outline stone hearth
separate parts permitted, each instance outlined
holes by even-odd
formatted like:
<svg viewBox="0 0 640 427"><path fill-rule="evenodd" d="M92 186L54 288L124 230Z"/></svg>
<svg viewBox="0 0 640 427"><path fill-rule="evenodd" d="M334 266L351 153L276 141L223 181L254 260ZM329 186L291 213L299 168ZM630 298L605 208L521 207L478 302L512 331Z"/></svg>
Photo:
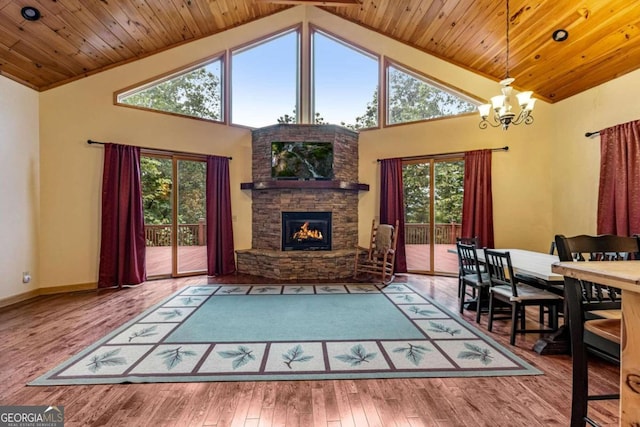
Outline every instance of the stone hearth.
<svg viewBox="0 0 640 427"><path fill-rule="evenodd" d="M284 280L330 280L350 277L353 273L354 257L358 239L358 192L368 190L368 185L358 183L358 134L348 129L332 125L300 125L289 124L270 126L252 131L252 182L240 184L242 189L252 191L252 249L237 250L237 267L239 272ZM271 177L271 145L273 141L284 142L333 142L333 180L276 180ZM281 237L281 215L282 211L293 212L332 212L332 247L330 251L283 251Z"/></svg>

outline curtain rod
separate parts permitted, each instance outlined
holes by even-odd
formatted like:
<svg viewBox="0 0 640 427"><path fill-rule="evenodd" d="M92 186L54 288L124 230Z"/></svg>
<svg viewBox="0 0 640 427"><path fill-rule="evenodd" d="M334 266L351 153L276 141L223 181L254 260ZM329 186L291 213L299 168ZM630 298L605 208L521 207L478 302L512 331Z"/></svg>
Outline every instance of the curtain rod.
<svg viewBox="0 0 640 427"><path fill-rule="evenodd" d="M459 151L457 152L452 152L436 154L428 155L424 155L404 157L400 158L403 160L412 160L437 157L464 154L467 152L463 151ZM490 151L508 151L509 149L508 145L503 147L490 149L492 150ZM379 162L384 159L377 159L377 162Z"/></svg>
<svg viewBox="0 0 640 427"><path fill-rule="evenodd" d="M202 156L206 154L178 151L172 151L154 148L142 147L139 148L143 149L148 150L173 154L195 155ZM108 143L104 142L101 142L88 139L87 142L89 144L95 144L104 145ZM232 157L226 157L230 160L232 160Z"/></svg>
<svg viewBox="0 0 640 427"><path fill-rule="evenodd" d="M587 132L585 133L585 137L589 137L597 135L601 134L600 133L600 131L594 131L592 132Z"/></svg>

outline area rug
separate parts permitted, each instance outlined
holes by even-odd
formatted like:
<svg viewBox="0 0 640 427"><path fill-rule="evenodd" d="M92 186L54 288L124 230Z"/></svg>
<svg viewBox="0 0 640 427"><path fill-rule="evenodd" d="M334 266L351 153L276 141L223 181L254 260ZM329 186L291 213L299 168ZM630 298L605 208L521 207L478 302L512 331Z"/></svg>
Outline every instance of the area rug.
<svg viewBox="0 0 640 427"><path fill-rule="evenodd" d="M468 323L406 284L394 284L384 287L365 284L328 284L320 285L189 286L183 289L116 330L64 363L33 381L29 385L56 385L158 382L244 381L275 380L457 377L482 376L535 375L540 372Z"/></svg>

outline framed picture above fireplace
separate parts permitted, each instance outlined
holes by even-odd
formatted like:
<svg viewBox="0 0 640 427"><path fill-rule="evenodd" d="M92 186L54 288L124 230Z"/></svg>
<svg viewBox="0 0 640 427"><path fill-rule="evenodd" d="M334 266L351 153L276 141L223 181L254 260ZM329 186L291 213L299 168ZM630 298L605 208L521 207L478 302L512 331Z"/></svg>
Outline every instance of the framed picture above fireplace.
<svg viewBox="0 0 640 427"><path fill-rule="evenodd" d="M333 177L333 142L310 142L300 141L298 142L271 142L271 172L272 178L281 179L294 179L307 180L311 179L322 180L331 180Z"/></svg>

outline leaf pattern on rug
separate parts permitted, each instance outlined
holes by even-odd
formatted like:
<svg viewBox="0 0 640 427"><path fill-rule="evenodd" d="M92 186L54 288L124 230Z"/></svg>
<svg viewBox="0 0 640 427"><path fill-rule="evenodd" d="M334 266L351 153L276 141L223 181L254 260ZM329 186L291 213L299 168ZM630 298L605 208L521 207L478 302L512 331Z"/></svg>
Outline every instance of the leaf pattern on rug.
<svg viewBox="0 0 640 427"><path fill-rule="evenodd" d="M446 326L440 323L436 323L432 321L429 321L430 326L431 326L428 330L430 331L444 333L451 334L449 335L454 336L461 333L461 329L454 329Z"/></svg>
<svg viewBox="0 0 640 427"><path fill-rule="evenodd" d="M426 309L421 309L420 307L416 306L411 306L406 310L413 313L417 315L425 316L435 314L437 314L437 312L432 310Z"/></svg>
<svg viewBox="0 0 640 427"><path fill-rule="evenodd" d="M105 366L111 366L124 365L127 363L125 357L115 357L120 352L121 348L118 348L98 355L94 355L91 359L90 363L86 364L91 372L95 373Z"/></svg>
<svg viewBox="0 0 640 427"><path fill-rule="evenodd" d="M181 346L174 349L168 349L160 352L156 354L158 357L162 358L164 363L168 370L170 370L184 360L184 356L195 356L198 354L196 352L189 350L182 350Z"/></svg>
<svg viewBox="0 0 640 427"><path fill-rule="evenodd" d="M157 313L165 319L163 320L168 320L173 319L178 317L182 317L183 314L181 310L177 309L176 309L169 311L159 312Z"/></svg>
<svg viewBox="0 0 640 427"><path fill-rule="evenodd" d="M377 355L377 353L367 353L365 349L361 344L357 344L350 349L350 354L338 355L334 357L339 360L352 366L358 366L364 362L369 362L374 359Z"/></svg>
<svg viewBox="0 0 640 427"><path fill-rule="evenodd" d="M184 305L189 305L201 301L201 298L197 297L193 298L195 297L187 296L189 297L183 297L181 300Z"/></svg>
<svg viewBox="0 0 640 427"><path fill-rule="evenodd" d="M388 285L386 288L387 291L402 291L406 289L402 286L396 285Z"/></svg>
<svg viewBox="0 0 640 427"><path fill-rule="evenodd" d="M404 353L407 359L412 362L416 366L418 366L420 362L424 359L425 353L432 351L432 350L424 346L420 345L414 345L410 343L406 343L408 347L398 347L392 350L395 353Z"/></svg>
<svg viewBox="0 0 640 427"><path fill-rule="evenodd" d="M412 302L414 301L414 297L412 295L408 295L402 295L396 296L396 299L407 302Z"/></svg>
<svg viewBox="0 0 640 427"><path fill-rule="evenodd" d="M342 290L338 289L334 288L334 287L325 286L320 288L318 288L325 292L339 292Z"/></svg>
<svg viewBox="0 0 640 427"><path fill-rule="evenodd" d="M203 287L199 287L197 288L192 288L191 290L196 293L205 292L210 292L211 290L211 288Z"/></svg>
<svg viewBox="0 0 640 427"><path fill-rule="evenodd" d="M314 356L303 356L304 352L301 345L297 345L290 349L284 354L281 355L284 360L284 364L290 369L292 369L291 363L295 362L301 362L299 363L307 362L314 358Z"/></svg>
<svg viewBox="0 0 640 427"><path fill-rule="evenodd" d="M460 359L471 360L478 360L485 365L489 365L493 360L493 356L491 355L491 351L488 347L482 348L476 344L468 343L464 343L466 350L460 352L457 357Z"/></svg>
<svg viewBox="0 0 640 427"><path fill-rule="evenodd" d="M259 293L265 293L274 290L278 289L279 288L271 287L258 287L253 289L256 291L254 292Z"/></svg>
<svg viewBox="0 0 640 427"><path fill-rule="evenodd" d="M298 286L300 287L289 288L291 292L298 294L296 293L301 293L301 292L305 291L305 287L303 286Z"/></svg>
<svg viewBox="0 0 640 427"><path fill-rule="evenodd" d="M237 293L243 290L239 287L235 287L230 289L225 289L222 291L220 292L228 294L234 293Z"/></svg>
<svg viewBox="0 0 640 427"><path fill-rule="evenodd" d="M357 286L353 288L359 292L363 292L365 293L374 292L378 290L376 289L372 289L371 287L361 286Z"/></svg>
<svg viewBox="0 0 640 427"><path fill-rule="evenodd" d="M157 335L156 328L157 330L157 325L154 325L134 332L129 336L128 341L129 342L137 338L148 337L155 335Z"/></svg>
<svg viewBox="0 0 640 427"><path fill-rule="evenodd" d="M238 346L238 350L224 351L218 352L219 355L224 358L233 359L232 366L234 370L248 363L252 360L256 359L255 355L253 355L253 351L248 348L244 346Z"/></svg>

